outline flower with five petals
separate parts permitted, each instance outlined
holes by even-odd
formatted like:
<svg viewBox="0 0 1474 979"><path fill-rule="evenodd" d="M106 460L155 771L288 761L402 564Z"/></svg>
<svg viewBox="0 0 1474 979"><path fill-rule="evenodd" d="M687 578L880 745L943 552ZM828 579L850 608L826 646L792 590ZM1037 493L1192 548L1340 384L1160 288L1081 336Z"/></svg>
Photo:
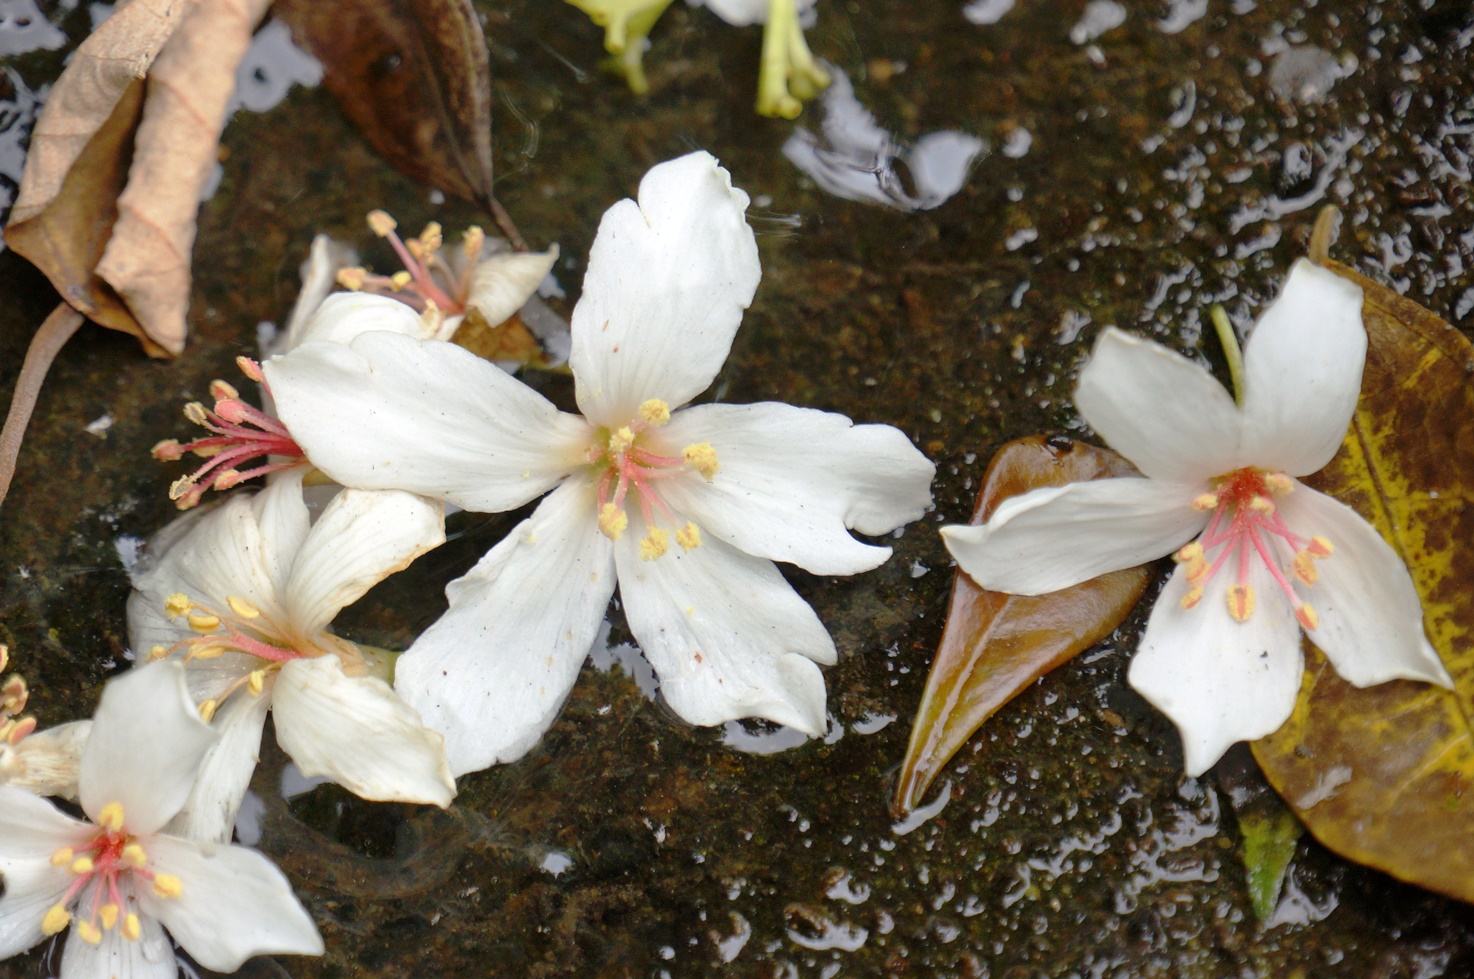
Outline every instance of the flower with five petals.
<svg viewBox="0 0 1474 979"><path fill-rule="evenodd" d="M265 365L281 415L324 473L346 486L405 489L485 513L513 509L551 491L534 513L447 590L451 607L398 661L395 687L446 739L451 768L458 774L519 757L540 738L572 685L618 582L629 627L660 676L663 696L679 715L698 725L757 715L818 735L825 727L823 679L816 664L835 662L835 645L816 614L781 577L773 561L787 561L819 574L852 574L879 566L891 550L856 541L847 530L880 535L922 515L934 468L898 429L855 424L841 415L778 404L684 406L713 382L761 276L755 239L743 216L748 200L708 153L695 153L650 170L636 200L619 202L603 216L572 323L572 366L580 415L565 413L516 379L452 345L367 332L348 345L310 343Z"/></svg>
<svg viewBox="0 0 1474 979"><path fill-rule="evenodd" d="M1082 418L1145 475L1035 490L1003 502L984 526L944 526L943 537L960 567L984 588L1023 595L1042 594L1174 552L1178 565L1156 604L1129 672L1130 684L1176 723L1183 738L1186 771L1195 776L1211 766L1232 743L1271 734L1290 716L1300 689L1302 629L1349 682L1363 687L1401 678L1451 685L1448 674L1424 635L1420 600L1403 561L1375 530L1351 509L1297 481L1327 465L1341 445L1358 400L1367 345L1359 286L1303 260L1294 266L1281 294L1260 318L1245 346L1239 404L1207 371L1160 345L1107 328L1080 376L1075 401Z"/></svg>

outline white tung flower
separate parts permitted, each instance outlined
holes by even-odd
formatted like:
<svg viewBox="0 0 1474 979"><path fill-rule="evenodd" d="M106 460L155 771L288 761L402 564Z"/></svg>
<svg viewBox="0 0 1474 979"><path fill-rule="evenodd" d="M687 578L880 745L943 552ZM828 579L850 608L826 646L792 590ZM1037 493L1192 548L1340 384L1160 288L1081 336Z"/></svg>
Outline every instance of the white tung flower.
<svg viewBox="0 0 1474 979"><path fill-rule="evenodd" d="M650 170L635 201L618 202L602 219L573 321L572 365L581 415L563 413L530 388L457 347L368 332L349 345L308 344L265 365L282 414L323 472L350 487L408 489L481 512L511 510L553 490L537 509L467 575L448 586L450 610L399 660L396 687L446 739L452 771L462 773L521 756L546 730L577 675L618 581L628 624L661 678L663 696L680 715L698 725L757 715L818 735L825 725L822 664L835 662L835 645L813 611L780 576L775 559L821 574L850 574L877 567L891 551L855 540L847 530L881 534L919 517L929 503L933 466L894 428L781 404L683 406L703 391L718 373L761 275L755 241L743 216L748 200L708 153L695 153Z"/></svg>
<svg viewBox="0 0 1474 979"><path fill-rule="evenodd" d="M1183 737L1186 771L1200 775L1234 742L1270 735L1291 715L1300 687L1302 628L1350 683L1362 687L1400 678L1452 684L1424 634L1420 601L1403 562L1377 531L1346 506L1297 482L1331 462L1345 435L1359 396L1367 344L1358 286L1304 260L1295 265L1279 298L1263 313L1245 347L1239 405L1207 371L1160 345L1108 328L1080 376L1075 401L1082 418L1147 477L1101 480L1030 492L1003 502L985 526L944 526L943 537L960 566L984 588L1018 594L1039 595L1174 552L1178 565L1155 607L1128 676L1132 685L1176 723Z"/></svg>
<svg viewBox="0 0 1474 979"><path fill-rule="evenodd" d="M178 520L152 544L152 566L138 578L128 607L131 647L151 660L173 655L187 663L190 687L201 712L222 735L206 759L196 789L172 828L195 839L227 840L255 764L267 709L273 710L278 741L305 775L324 775L365 799L448 805L455 794L440 735L424 727L417 712L395 695L388 681L388 654L356 645L327 631L336 614L379 582L444 540L441 504L402 492L344 491L336 495L313 524L302 496L302 469L279 474L260 494L233 496L213 510Z"/></svg>
<svg viewBox="0 0 1474 979"><path fill-rule="evenodd" d="M0 959L10 958L71 926L61 966L61 979L173 979L179 968L164 929L201 965L220 972L233 972L253 955L277 953L322 954L322 940L281 872L263 856L245 848L186 840L160 832L186 801L202 760L217 737L192 709L180 664L163 663L132 671L107 685L80 766L80 805L90 821L75 820L39 797L12 786L0 786L0 870L6 887L0 901Z"/></svg>

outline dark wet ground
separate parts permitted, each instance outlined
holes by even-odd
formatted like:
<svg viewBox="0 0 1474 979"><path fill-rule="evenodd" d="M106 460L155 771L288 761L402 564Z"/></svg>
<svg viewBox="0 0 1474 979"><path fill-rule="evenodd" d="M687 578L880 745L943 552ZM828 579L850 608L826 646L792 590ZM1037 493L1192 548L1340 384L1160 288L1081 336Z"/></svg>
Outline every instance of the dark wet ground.
<svg viewBox="0 0 1474 979"><path fill-rule="evenodd" d="M653 164L698 146L713 151L753 197L765 278L717 390L728 401L780 399L901 426L939 465L936 512L906 530L886 568L852 579L793 578L834 632L842 663L829 671L830 736L771 755L787 732L689 729L609 663L632 661L619 618L543 744L519 763L465 778L452 812L362 803L329 786L280 802L281 755L270 748L254 788L266 802L259 845L281 863L321 925L329 950L322 960L282 959L291 976L1184 977L1474 977L1474 920L1464 905L1406 887L1301 841L1273 928L1256 923L1246 894L1239 831L1216 775L1184 781L1175 732L1123 684L1141 617L1003 710L947 770L947 799L907 825L893 825L886 807L943 614L952 572L933 527L967 519L986 458L1006 438L1075 428L1070 378L1100 327L1117 323L1195 351L1206 304L1223 302L1242 328L1301 251L1319 205L1335 202L1349 219L1336 255L1470 331L1473 310L1474 18L1467 3L1230 2L1137 4L1113 30L1087 38L1109 5L1027 0L990 25L969 23L959 2L822 0L812 47L847 73L857 98L904 145L935 131L960 130L988 144L959 194L934 210L912 214L828 195L780 155L795 126L817 127L818 105L794 125L752 115L759 36L678 4L664 18L647 59L654 95L639 101L598 71L599 32L561 2L483 2L496 72L499 194L533 243L560 242L572 296L600 214ZM176 472L147 458L149 445L187 431L178 409L254 348L257 321L283 319L310 236L320 230L367 245L362 212L383 205L411 229L434 217L452 230L485 218L458 202L441 204L376 161L322 91L298 88L266 114L240 113L226 133L223 183L201 213L190 350L175 364L145 361L130 338L86 327L57 363L0 520L0 627L45 724L89 713L103 679L124 667L126 578L114 540L149 535L173 515L164 490ZM439 588L495 542L514 517L453 517L453 541L374 593L348 618L353 637L401 648L444 607ZM30 332L55 302L44 280L11 253L0 255L0 383L8 392ZM25 53L0 72L0 94L19 104L56 75L64 50ZM3 966L13 976L45 975L40 954ZM88 23L81 9L55 15L75 40ZM14 127L0 136L0 169L14 167ZM550 397L571 403L567 381L541 378ZM115 420L103 438L84 429L104 413Z"/></svg>

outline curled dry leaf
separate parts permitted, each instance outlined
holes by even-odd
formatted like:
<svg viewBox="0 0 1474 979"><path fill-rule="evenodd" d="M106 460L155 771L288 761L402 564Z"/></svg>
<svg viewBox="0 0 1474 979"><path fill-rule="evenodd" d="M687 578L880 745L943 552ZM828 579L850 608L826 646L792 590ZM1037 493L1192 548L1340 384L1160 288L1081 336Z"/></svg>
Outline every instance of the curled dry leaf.
<svg viewBox="0 0 1474 979"><path fill-rule="evenodd" d="M118 218L97 271L119 293L152 339L174 355L182 351L187 333L185 319L191 284L190 265L200 193L216 164L218 143L235 83L235 73L270 0L213 0L195 5L153 64L128 183L117 203Z"/></svg>
<svg viewBox="0 0 1474 979"><path fill-rule="evenodd" d="M1359 690L1342 679L1317 650L1309 646L1301 695L1291 719L1276 733L1253 744L1253 750L1269 781L1322 843L1343 856L1412 883L1468 901L1474 901L1474 627L1474 550L1474 395L1474 344L1429 311L1337 263L1324 264L1362 287L1369 346L1361 396L1350 431L1333 463L1306 481L1350 506L1377 528L1407 563L1423 604L1427 634L1455 682L1454 690L1401 680Z"/></svg>
<svg viewBox="0 0 1474 979"><path fill-rule="evenodd" d="M273 13L291 27L295 41L324 64L324 83L369 144L394 167L414 179L477 203L492 202L490 68L484 33L470 0L357 0L351 3L326 3L321 0L278 0Z"/></svg>
<svg viewBox="0 0 1474 979"><path fill-rule="evenodd" d="M1069 660L1113 631L1139 599L1149 579L1145 566L1110 573L1064 590L1040 596L1017 596L984 590L959 570L956 574L944 632L913 727L891 812L899 818L917 806L939 771L985 720L1039 677ZM1135 468L1117 454L1065 438L1036 436L1010 442L999 450L987 469L971 524L983 524L1003 500L1033 489L1095 479L1137 475Z"/></svg>

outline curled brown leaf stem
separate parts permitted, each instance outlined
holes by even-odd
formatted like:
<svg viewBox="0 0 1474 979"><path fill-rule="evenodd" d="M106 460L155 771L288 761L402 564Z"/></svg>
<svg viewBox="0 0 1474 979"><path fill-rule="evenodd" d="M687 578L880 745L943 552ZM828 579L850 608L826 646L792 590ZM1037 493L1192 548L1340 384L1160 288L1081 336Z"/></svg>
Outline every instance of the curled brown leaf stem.
<svg viewBox="0 0 1474 979"><path fill-rule="evenodd" d="M0 503L5 499L14 473L19 452L29 420L50 367L56 355L79 328L84 317L64 301L47 317L31 341L15 387L3 429L0 433Z"/></svg>
<svg viewBox="0 0 1474 979"><path fill-rule="evenodd" d="M487 203L498 226L516 251L527 251L528 247L510 215L496 197L488 195Z"/></svg>

